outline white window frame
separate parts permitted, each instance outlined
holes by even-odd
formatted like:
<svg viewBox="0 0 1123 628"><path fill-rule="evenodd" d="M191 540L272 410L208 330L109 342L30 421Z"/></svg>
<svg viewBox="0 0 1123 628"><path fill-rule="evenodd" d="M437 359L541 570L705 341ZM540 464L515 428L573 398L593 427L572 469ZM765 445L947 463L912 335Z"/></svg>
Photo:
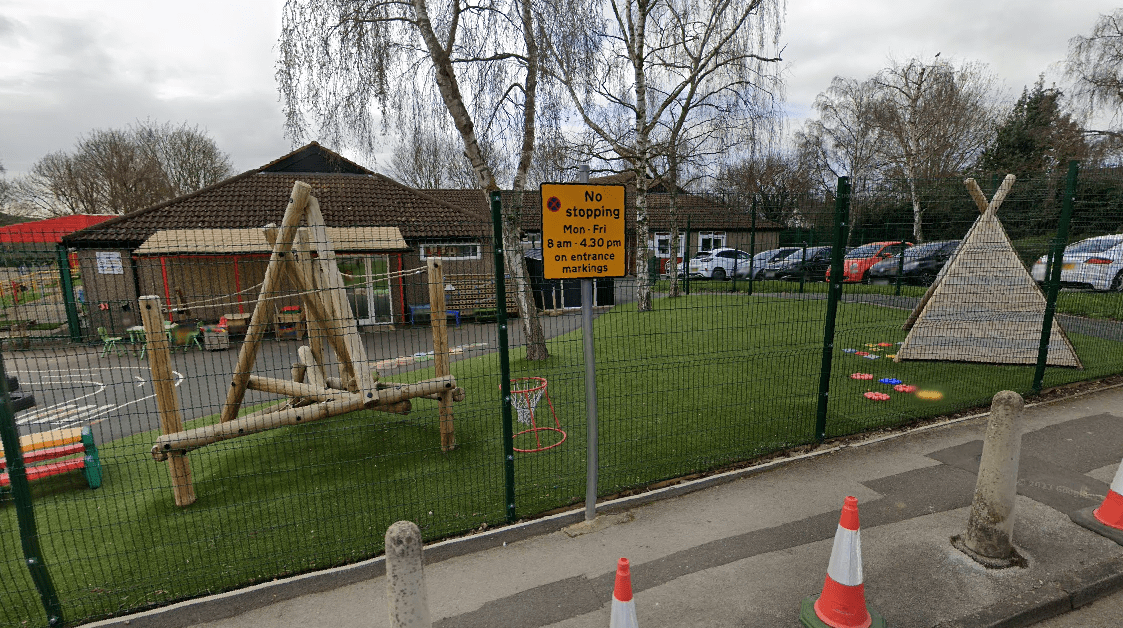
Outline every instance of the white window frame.
<svg viewBox="0 0 1123 628"><path fill-rule="evenodd" d="M669 255L671 232L660 232L653 235L652 248L655 252L656 257L663 258L670 258L670 253ZM686 239L681 232L678 239L678 258L682 258L685 252ZM663 253L661 243L669 250Z"/></svg>
<svg viewBox="0 0 1123 628"><path fill-rule="evenodd" d="M711 231L707 232L698 232L698 252L707 252L719 248L725 248L727 235L725 231ZM710 240L711 246L708 248L704 248L703 243L706 239Z"/></svg>
<svg viewBox="0 0 1123 628"><path fill-rule="evenodd" d="M425 261L430 257L427 252L430 247L474 247L475 254L466 256L434 256L446 260L477 260L481 259L481 245L476 242L429 242L420 244L418 250L421 261Z"/></svg>

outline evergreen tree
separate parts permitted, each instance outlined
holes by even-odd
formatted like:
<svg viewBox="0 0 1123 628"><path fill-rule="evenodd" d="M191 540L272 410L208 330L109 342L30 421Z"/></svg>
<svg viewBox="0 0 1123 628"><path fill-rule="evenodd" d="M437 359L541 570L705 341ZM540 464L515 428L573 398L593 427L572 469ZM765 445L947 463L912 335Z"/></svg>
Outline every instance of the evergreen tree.
<svg viewBox="0 0 1123 628"><path fill-rule="evenodd" d="M1073 120L1070 114L1062 110L1060 102L1063 93L1055 88L1044 88L1043 79L1039 78L1032 91L1025 89L998 130L994 140L981 155L976 169L983 173L1012 173L1022 178L1053 174L1064 170L1069 159L1087 159L1090 151L1079 124Z"/></svg>

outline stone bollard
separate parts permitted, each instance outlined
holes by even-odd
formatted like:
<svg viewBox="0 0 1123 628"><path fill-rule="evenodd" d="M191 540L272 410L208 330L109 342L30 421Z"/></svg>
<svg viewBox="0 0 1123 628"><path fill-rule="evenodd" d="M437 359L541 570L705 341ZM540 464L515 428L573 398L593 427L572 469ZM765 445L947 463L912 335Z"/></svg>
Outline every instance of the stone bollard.
<svg viewBox="0 0 1123 628"><path fill-rule="evenodd" d="M1020 395L1012 391L1001 391L993 397L967 529L963 535L951 538L953 545L979 563L991 568L1004 568L1014 566L1025 566L1025 560L1017 552L1012 543L1022 427L1020 418L1025 403Z"/></svg>
<svg viewBox="0 0 1123 628"><path fill-rule="evenodd" d="M427 596L422 563L422 543L420 531L417 525L408 521L400 521L391 525L386 532L385 541L387 596L391 628L431 628L432 624L427 603Z"/></svg>

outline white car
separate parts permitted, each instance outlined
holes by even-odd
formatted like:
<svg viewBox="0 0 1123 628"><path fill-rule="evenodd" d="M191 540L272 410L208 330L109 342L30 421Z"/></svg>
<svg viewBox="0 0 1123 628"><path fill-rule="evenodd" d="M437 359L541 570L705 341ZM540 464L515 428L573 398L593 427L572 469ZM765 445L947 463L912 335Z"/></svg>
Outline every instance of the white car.
<svg viewBox="0 0 1123 628"><path fill-rule="evenodd" d="M733 276L735 270L737 270L743 265L747 267L751 258L749 254L741 250L729 248L718 248L707 252L702 252L689 261L688 271L691 276L723 280Z"/></svg>
<svg viewBox="0 0 1123 628"><path fill-rule="evenodd" d="M1085 239L1067 246L1064 251L1060 278L1063 286L1069 287L1090 288L1098 290L1123 290L1123 233ZM1044 282L1046 278L1046 270L1047 256L1043 256L1034 263L1031 273L1035 281Z"/></svg>

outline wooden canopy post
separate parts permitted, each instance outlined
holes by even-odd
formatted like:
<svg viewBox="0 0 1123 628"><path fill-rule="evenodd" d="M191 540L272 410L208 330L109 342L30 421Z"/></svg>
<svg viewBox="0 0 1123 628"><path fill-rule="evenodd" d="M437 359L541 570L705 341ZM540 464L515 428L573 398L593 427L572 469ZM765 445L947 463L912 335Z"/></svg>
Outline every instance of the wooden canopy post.
<svg viewBox="0 0 1123 628"><path fill-rule="evenodd" d="M449 347L447 329L447 317L442 259L429 256L427 261L429 282L430 320L433 342L435 376L438 378L450 376ZM451 390L444 390L439 394L439 424L442 452L455 448L455 442Z"/></svg>
<svg viewBox="0 0 1123 628"><path fill-rule="evenodd" d="M294 183L292 194L285 212L277 241L274 246L259 294L259 298L248 326L245 339L240 349L238 360L226 401L222 410L221 422L229 422L236 418L246 391L246 386L272 311L271 307L263 307L264 300L272 297L282 276L281 272L285 265L280 263L289 256L299 223L303 219L312 188L304 182L298 181Z"/></svg>
<svg viewBox="0 0 1123 628"><path fill-rule="evenodd" d="M378 390L375 384L377 377L372 376L371 369L362 340L358 332L357 323L346 296L344 280L338 268L334 248L330 239L316 198L312 197L309 201L307 212L307 222L312 241L311 245L318 255L316 262L318 269L316 284L323 291L323 299L334 316L326 325L342 336L348 348L349 360L340 365L345 383L348 375L352 375L357 385L357 392L367 400L368 407L379 403Z"/></svg>
<svg viewBox="0 0 1123 628"><path fill-rule="evenodd" d="M147 345L146 349L157 402L161 432L165 436L183 431L183 423L170 362L170 343L164 327L161 303L158 296L142 296L139 300L141 314ZM182 507L190 505L196 500L190 464L184 452L173 452L167 457L175 504Z"/></svg>

